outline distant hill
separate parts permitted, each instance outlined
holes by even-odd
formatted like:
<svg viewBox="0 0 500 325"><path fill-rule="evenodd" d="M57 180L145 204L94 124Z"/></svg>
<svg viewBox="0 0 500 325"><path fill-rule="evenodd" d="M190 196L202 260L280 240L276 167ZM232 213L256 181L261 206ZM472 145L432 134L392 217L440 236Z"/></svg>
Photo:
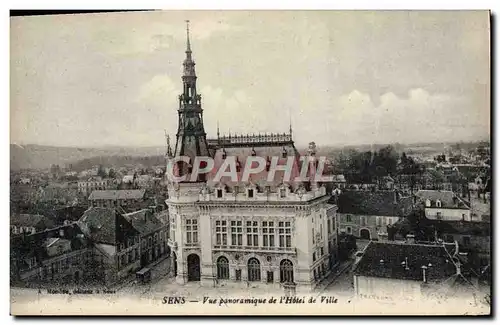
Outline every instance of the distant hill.
<svg viewBox="0 0 500 325"><path fill-rule="evenodd" d="M70 164L74 164L80 161L91 158L100 157L117 157L148 157L155 156L159 157L164 155L165 148L161 147L145 147L141 148L127 147L113 147L91 148L63 147L36 145L22 145L10 144L10 164L12 170L27 169L42 169L49 168L53 163L61 167L65 167Z"/></svg>

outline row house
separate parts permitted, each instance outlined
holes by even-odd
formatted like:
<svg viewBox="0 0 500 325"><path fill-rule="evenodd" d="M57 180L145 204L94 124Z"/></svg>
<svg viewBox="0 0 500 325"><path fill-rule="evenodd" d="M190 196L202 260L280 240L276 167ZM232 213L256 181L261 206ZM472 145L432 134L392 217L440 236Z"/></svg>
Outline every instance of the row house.
<svg viewBox="0 0 500 325"><path fill-rule="evenodd" d="M38 286L48 282L67 283L77 283L95 278L95 274L93 273L96 268L91 266L92 258L92 248L89 242L83 235L77 224L73 224L55 228L41 232L34 233L27 236L14 238L11 241L11 281L24 283L31 286Z"/></svg>
<svg viewBox="0 0 500 325"><path fill-rule="evenodd" d="M96 271L98 278L102 279L105 284L113 284L131 275L140 268L140 234L132 225L129 221L114 209L98 207L93 207L88 209L77 223L86 237L92 241L93 247L94 262L101 267Z"/></svg>
<svg viewBox="0 0 500 325"><path fill-rule="evenodd" d="M145 267L152 263L162 260L168 256L169 250L167 245L168 225L159 220L155 214L150 209L144 209L130 213L124 214L122 215L140 235L140 245L141 267Z"/></svg>

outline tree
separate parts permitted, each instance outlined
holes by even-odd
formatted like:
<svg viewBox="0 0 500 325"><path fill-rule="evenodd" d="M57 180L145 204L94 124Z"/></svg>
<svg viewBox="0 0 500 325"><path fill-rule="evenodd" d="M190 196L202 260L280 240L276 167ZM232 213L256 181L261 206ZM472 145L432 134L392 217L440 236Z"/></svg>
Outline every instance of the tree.
<svg viewBox="0 0 500 325"><path fill-rule="evenodd" d="M102 165L99 165L97 173L97 175L103 178L106 178L107 176L106 172Z"/></svg>

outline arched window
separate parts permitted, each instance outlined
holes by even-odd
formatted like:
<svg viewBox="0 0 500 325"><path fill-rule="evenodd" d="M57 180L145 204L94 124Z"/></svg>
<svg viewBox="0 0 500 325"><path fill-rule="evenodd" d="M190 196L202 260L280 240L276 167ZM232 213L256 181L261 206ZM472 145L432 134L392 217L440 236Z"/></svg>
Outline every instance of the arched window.
<svg viewBox="0 0 500 325"><path fill-rule="evenodd" d="M426 208L427 207L430 207L431 206L431 202L428 198L425 203Z"/></svg>
<svg viewBox="0 0 500 325"><path fill-rule="evenodd" d="M285 259L281 261L280 266L280 282L283 283L292 282L294 281L293 270L293 263L289 260Z"/></svg>
<svg viewBox="0 0 500 325"><path fill-rule="evenodd" d="M251 258L248 262L248 281L260 281L261 279L260 262L255 258Z"/></svg>
<svg viewBox="0 0 500 325"><path fill-rule="evenodd" d="M436 200L436 207L440 208L441 206L441 201L440 200Z"/></svg>
<svg viewBox="0 0 500 325"><path fill-rule="evenodd" d="M217 279L229 279L229 263L227 258L223 256L222 256L218 258L217 263Z"/></svg>

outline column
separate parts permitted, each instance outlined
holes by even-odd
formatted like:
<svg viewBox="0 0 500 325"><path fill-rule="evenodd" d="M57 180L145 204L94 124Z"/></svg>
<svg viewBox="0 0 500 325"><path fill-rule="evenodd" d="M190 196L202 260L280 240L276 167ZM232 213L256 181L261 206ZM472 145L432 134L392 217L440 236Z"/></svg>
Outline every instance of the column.
<svg viewBox="0 0 500 325"><path fill-rule="evenodd" d="M200 258L201 268L201 282L202 286L213 286L215 282L216 275L214 274L215 270L214 262L212 256L212 250L213 246L212 239L212 226L210 213L207 211L200 214L198 223L199 225L198 233L199 241L199 245L201 254Z"/></svg>

